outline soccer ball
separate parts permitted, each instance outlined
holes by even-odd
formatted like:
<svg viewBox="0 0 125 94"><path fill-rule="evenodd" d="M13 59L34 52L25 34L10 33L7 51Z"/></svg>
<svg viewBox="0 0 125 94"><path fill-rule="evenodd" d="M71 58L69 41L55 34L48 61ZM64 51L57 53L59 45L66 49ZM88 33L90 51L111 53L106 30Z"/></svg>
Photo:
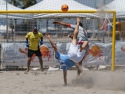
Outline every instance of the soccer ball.
<svg viewBox="0 0 125 94"><path fill-rule="evenodd" d="M61 8L61 9L63 12L67 12L68 10L68 5L67 4L63 4Z"/></svg>

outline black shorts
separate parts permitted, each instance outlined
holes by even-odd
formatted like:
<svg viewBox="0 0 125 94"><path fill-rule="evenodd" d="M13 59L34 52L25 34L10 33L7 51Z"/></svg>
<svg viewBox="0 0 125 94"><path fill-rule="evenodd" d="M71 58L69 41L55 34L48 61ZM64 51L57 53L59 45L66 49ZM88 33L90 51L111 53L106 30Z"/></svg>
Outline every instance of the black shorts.
<svg viewBox="0 0 125 94"><path fill-rule="evenodd" d="M38 57L42 56L42 53L40 51L40 49L39 49L36 51L28 49L28 57L32 57L33 54L36 54L36 56L40 56Z"/></svg>

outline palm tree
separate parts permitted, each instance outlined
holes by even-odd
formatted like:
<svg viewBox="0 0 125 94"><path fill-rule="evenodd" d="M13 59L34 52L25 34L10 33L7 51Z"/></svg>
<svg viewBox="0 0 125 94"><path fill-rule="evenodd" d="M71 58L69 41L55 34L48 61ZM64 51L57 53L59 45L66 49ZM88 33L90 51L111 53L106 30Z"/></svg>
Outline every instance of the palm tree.
<svg viewBox="0 0 125 94"><path fill-rule="evenodd" d="M35 0L19 0L22 4L22 8L24 9L33 5L37 3L37 1Z"/></svg>
<svg viewBox="0 0 125 94"><path fill-rule="evenodd" d="M8 0L9 3L15 5L13 6L18 6L16 7L20 6L20 2L19 2L16 0Z"/></svg>
<svg viewBox="0 0 125 94"><path fill-rule="evenodd" d="M37 0L8 0L9 2L9 3L13 4L13 5L21 8L24 9L33 5L37 3Z"/></svg>

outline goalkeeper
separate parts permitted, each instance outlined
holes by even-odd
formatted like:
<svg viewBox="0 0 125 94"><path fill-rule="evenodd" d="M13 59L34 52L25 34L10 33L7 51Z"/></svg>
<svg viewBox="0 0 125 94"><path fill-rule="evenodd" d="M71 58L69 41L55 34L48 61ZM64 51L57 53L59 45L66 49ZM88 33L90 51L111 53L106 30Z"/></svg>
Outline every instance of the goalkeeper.
<svg viewBox="0 0 125 94"><path fill-rule="evenodd" d="M42 45L43 43L43 35L39 32L38 32L36 27L35 26L32 32L28 32L26 36L25 35L26 41L26 45L28 48L28 57L27 64L27 68L26 72L28 72L30 68L28 67L30 67L31 59L33 54L36 54L36 57L37 55L40 63L41 71L43 71L43 64L42 55L39 48L39 44Z"/></svg>

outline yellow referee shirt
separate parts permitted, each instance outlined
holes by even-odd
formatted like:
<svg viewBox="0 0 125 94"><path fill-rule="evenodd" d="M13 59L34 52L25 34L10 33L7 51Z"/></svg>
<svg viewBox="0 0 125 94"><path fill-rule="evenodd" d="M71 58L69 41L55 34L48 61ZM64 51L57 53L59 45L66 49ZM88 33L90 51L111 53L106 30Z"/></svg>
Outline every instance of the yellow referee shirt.
<svg viewBox="0 0 125 94"><path fill-rule="evenodd" d="M35 34L32 32L28 32L30 33L26 33L28 34L24 37L28 38L29 44L29 48L30 50L34 50L34 51L38 50L38 46L40 41L40 39L44 36L39 32Z"/></svg>

